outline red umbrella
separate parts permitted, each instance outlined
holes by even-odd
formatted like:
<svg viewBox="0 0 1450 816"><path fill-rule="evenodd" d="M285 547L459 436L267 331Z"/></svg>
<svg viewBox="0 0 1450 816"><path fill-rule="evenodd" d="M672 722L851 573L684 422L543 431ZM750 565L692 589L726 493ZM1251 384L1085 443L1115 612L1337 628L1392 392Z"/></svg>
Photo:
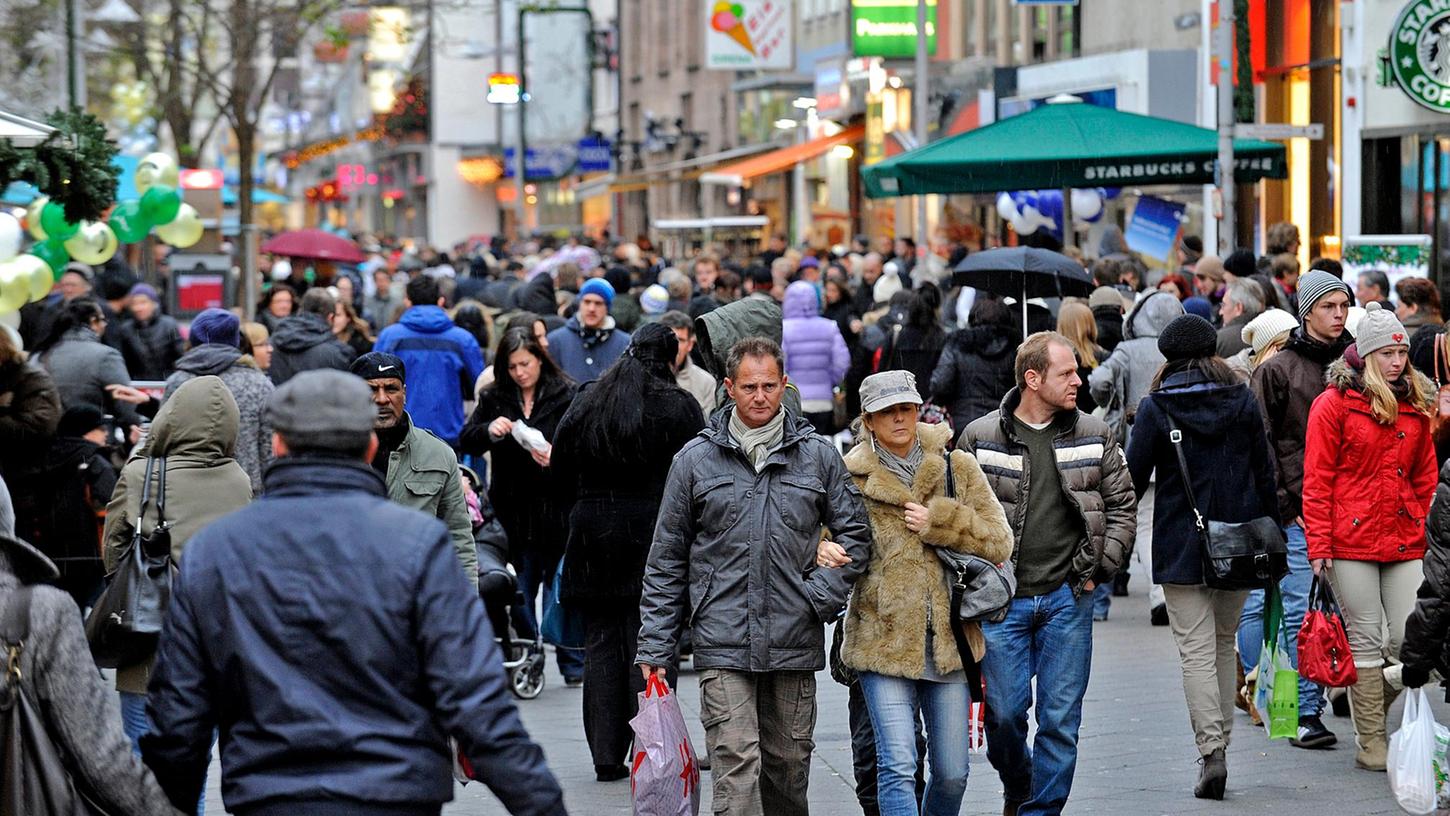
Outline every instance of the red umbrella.
<svg viewBox="0 0 1450 816"><path fill-rule="evenodd" d="M352 241L318 229L302 229L278 234L262 244L261 250L267 253L292 258L360 263L367 257Z"/></svg>

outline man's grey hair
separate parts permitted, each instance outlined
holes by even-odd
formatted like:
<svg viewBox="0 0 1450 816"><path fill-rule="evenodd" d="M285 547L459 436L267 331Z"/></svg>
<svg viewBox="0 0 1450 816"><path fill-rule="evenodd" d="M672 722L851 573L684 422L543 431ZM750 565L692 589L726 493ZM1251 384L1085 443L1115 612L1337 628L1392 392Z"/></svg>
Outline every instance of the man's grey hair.
<svg viewBox="0 0 1450 816"><path fill-rule="evenodd" d="M767 337L747 337L734 344L728 353L725 369L729 378L733 381L737 377L740 366L747 357L760 358L770 357L774 359L782 376L785 372L783 351L777 343Z"/></svg>
<svg viewBox="0 0 1450 816"><path fill-rule="evenodd" d="M1387 276L1382 270L1376 269L1367 269L1359 273L1359 279L1368 285L1377 287L1382 298L1388 298L1391 290Z"/></svg>
<svg viewBox="0 0 1450 816"><path fill-rule="evenodd" d="M688 331L690 336L694 336L695 332L694 324L690 317L684 312L677 310L670 310L662 314L657 321L662 325L673 330L678 330L682 329Z"/></svg>
<svg viewBox="0 0 1450 816"><path fill-rule="evenodd" d="M319 287L315 287L308 290L302 297L298 312L316 314L328 319L334 314L336 306L336 299L324 289Z"/></svg>
<svg viewBox="0 0 1450 816"><path fill-rule="evenodd" d="M657 281L668 290L671 300L688 300L693 288L688 276L677 268L672 267L661 271Z"/></svg>
<svg viewBox="0 0 1450 816"><path fill-rule="evenodd" d="M1265 304L1258 285L1242 279L1234 281L1228 285L1224 298L1225 301L1231 301L1243 308L1243 317L1251 319L1264 312Z"/></svg>

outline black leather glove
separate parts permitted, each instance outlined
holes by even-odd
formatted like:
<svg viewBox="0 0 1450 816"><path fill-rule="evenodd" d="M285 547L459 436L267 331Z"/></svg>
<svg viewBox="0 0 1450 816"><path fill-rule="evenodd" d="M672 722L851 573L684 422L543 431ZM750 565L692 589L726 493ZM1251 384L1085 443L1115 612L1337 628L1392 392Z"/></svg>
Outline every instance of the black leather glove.
<svg viewBox="0 0 1450 816"><path fill-rule="evenodd" d="M1404 665L1401 674L1403 684L1406 688L1413 689L1420 688L1428 682L1430 670Z"/></svg>

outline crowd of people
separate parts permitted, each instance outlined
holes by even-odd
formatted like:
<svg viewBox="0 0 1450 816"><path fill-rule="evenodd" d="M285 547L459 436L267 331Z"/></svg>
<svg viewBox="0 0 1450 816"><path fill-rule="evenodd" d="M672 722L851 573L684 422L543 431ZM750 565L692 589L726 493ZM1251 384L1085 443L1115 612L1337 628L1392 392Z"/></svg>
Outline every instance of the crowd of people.
<svg viewBox="0 0 1450 816"><path fill-rule="evenodd" d="M581 726L601 784L630 777L630 719L650 677L673 687L687 658L698 679L715 813L805 814L820 669L847 685L857 797L864 814L956 814L968 782L970 703L984 701L988 759L1003 783L1005 814L1060 814L1071 792L1096 622L1135 581L1178 647L1191 730L1202 765L1193 796L1222 799L1236 704L1250 722L1266 622L1290 659L1317 581L1329 584L1343 609L1358 679L1345 695L1301 677L1295 747L1321 750L1337 742L1323 715L1330 702L1351 714L1358 768L1386 769L1386 713L1402 688L1423 686L1445 671L1450 620L1450 527L1438 468L1450 454L1449 347L1435 284L1371 271L1347 282L1337 261L1317 258L1301 276L1294 227L1276 224L1263 257L1240 249L1219 260L1186 235L1169 265L1146 265L1111 227L1082 262L1097 285L1090 297L1016 302L952 283L951 269L968 251L922 252L909 240L805 251L774 237L754 256L712 247L672 263L645 242L504 242L416 252L364 235L362 265L268 258L255 322L212 308L181 322L164 313L165 281L142 282L121 265L68 265L51 297L23 309L21 327L0 339L0 608L27 603L30 635L17 659L22 685L49 702L77 785L124 813L200 812L212 745L220 738L224 802L235 813L435 814L452 793L450 765L486 783L513 813L563 813L562 793L509 699L502 656L545 630L545 610L563 609L583 635L554 649L566 686L582 686ZM102 684L83 642L81 614L104 592L107 572L149 540L165 540L178 571L159 647ZM1220 589L1205 563L1204 522L1269 525L1286 544L1288 571L1273 587ZM1012 574L1014 597L992 617L960 622L942 553L977 557ZM505 563L518 591L504 615L480 599L494 561ZM496 518L507 543L490 552L484 530Z"/></svg>

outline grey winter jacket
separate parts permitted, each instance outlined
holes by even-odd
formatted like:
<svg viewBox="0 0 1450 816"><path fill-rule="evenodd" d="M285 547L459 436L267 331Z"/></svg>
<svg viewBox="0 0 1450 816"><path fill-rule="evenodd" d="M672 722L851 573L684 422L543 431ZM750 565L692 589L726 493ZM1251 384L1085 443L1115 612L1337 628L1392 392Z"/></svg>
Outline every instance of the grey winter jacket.
<svg viewBox="0 0 1450 816"><path fill-rule="evenodd" d="M267 374L259 369L249 355L243 355L239 349L223 344L208 343L194 347L177 362L176 371L167 378L165 391L162 398L163 404L184 383L199 376L212 375L219 377L232 395L238 407L240 418L234 458L248 475L254 496L262 492L262 475L272 458L272 429L264 408L275 388Z"/></svg>
<svg viewBox="0 0 1450 816"><path fill-rule="evenodd" d="M1061 485L1082 520L1087 534L1071 562L1067 581L1074 595L1080 595L1089 579L1100 584L1110 580L1127 562L1133 548L1136 530L1136 497L1124 454L1103 421L1075 410L1075 423L1053 441ZM1013 429L1012 416L1022 397L1015 387L1004 398L999 409L973 422L963 430L956 446L976 458L1000 502L1016 539L1012 560L1015 566L1019 554L1031 481L1030 456Z"/></svg>
<svg viewBox="0 0 1450 816"><path fill-rule="evenodd" d="M865 505L838 452L800 416L787 412L783 437L758 475L727 428L732 411L722 409L677 455L670 470L645 570L637 663L658 666L672 664L682 627L691 626L695 667L747 671L818 670L824 667L824 624L839 617L851 585L870 560L871 537ZM850 554L851 562L841 569L818 569L814 560L823 529Z"/></svg>
<svg viewBox="0 0 1450 816"><path fill-rule="evenodd" d="M122 729L117 697L96 670L76 607L69 594L40 582L58 577L55 566L35 549L6 536L0 538L0 610L6 607L22 583L32 584L29 635L22 647L20 658L21 683L49 724L51 737L64 755L73 758L69 766L74 778L119 816L148 816L177 814L152 774L135 754ZM0 686L9 683L0 672Z"/></svg>
<svg viewBox="0 0 1450 816"><path fill-rule="evenodd" d="M102 343L98 335L88 327L77 327L67 332L55 346L41 355L41 363L50 372L63 406L67 408L83 403L104 407L112 404L105 387L114 384L130 385L131 380L120 351Z"/></svg>
<svg viewBox="0 0 1450 816"><path fill-rule="evenodd" d="M281 320L271 338L274 351L272 362L268 372L275 385L281 385L293 376L304 371L329 368L347 371L353 358L352 349L335 339L326 321L318 314L300 313Z"/></svg>
<svg viewBox="0 0 1450 816"><path fill-rule="evenodd" d="M1184 314L1184 310L1177 298L1167 292L1151 292L1139 303L1125 322L1124 338L1103 363L1093 370L1089 378L1090 393L1097 405L1108 408L1104 418L1117 435L1117 441L1125 446L1133 417L1142 398L1148 394L1154 376L1165 360L1157 346L1157 337L1173 319Z"/></svg>

